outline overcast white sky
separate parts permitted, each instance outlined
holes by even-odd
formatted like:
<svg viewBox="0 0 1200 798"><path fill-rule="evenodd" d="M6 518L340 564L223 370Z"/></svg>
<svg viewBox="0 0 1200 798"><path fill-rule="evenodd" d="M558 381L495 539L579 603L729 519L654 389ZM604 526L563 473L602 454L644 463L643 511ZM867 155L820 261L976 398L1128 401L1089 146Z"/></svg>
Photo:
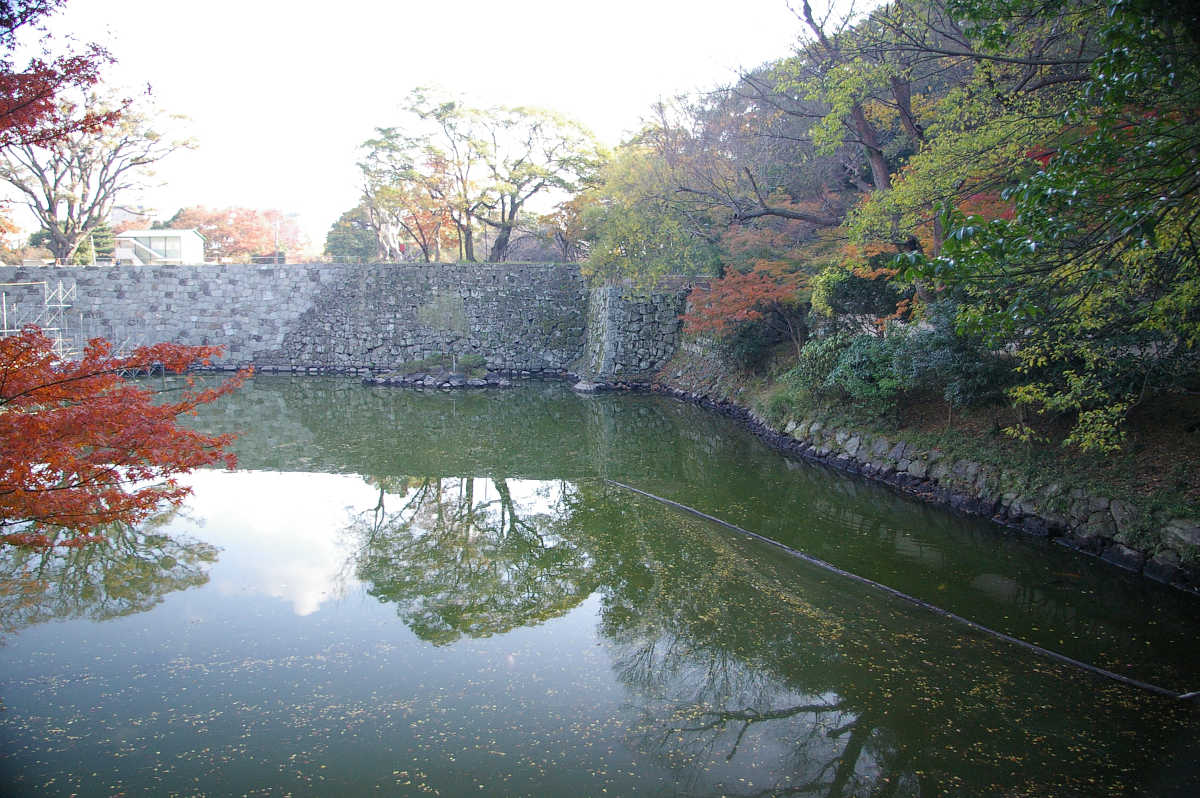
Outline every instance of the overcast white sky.
<svg viewBox="0 0 1200 798"><path fill-rule="evenodd" d="M295 214L319 250L330 223L357 202L357 148L378 126L393 123L400 100L415 86L433 86L464 93L477 104L541 105L576 117L611 147L634 129L656 99L729 81L737 69L787 55L800 29L785 0L607 0L598 3L569 0L446 0L431 2L349 0L315 3L268 0L210 0L204 3L157 0L70 0L50 24L55 33L104 44L119 60L109 73L118 84L151 85L158 108L190 117L182 132L197 139L197 150L174 154L157 169L159 186L142 199L164 219L183 205L270 207Z"/></svg>

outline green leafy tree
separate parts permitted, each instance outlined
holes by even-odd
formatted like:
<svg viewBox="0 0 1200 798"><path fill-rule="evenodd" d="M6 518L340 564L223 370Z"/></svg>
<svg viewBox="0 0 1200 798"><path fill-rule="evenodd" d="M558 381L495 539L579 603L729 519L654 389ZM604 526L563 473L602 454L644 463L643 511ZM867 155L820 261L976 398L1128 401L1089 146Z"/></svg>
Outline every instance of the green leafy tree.
<svg viewBox="0 0 1200 798"><path fill-rule="evenodd" d="M458 100L417 89L409 95L401 125L377 129L377 136L363 145L367 155L360 164L366 181L365 197L371 212L385 218L398 197L409 220L433 221L447 215L457 230L462 259L475 260L475 239L482 226L493 234L488 260L497 262L505 260L514 235L531 201L557 195L565 199L587 183L600 160L592 135L578 123L548 111L525 107L474 108ZM434 233L422 226L418 239ZM411 236L415 232L397 221Z"/></svg>
<svg viewBox="0 0 1200 798"><path fill-rule="evenodd" d="M825 268L812 282L811 304L815 315L834 328L882 333L885 321L903 316L910 298L909 293L892 280L896 273L895 269L869 268L888 256L877 255L870 259L870 266L841 263Z"/></svg>
<svg viewBox="0 0 1200 798"><path fill-rule="evenodd" d="M1087 63L1087 79L1066 110L1064 129L1042 165L1006 192L1014 207L1013 219L988 219L947 212L945 225L952 231L940 258L911 257L911 274L961 289L966 299L958 312L960 328L985 335L994 347L1008 346L1015 352L1023 380L1009 392L1014 402L1033 411L1071 414L1076 421L1065 442L1086 450L1112 451L1124 443L1122 422L1132 408L1154 394L1197 385L1197 343L1200 338L1200 253L1195 228L1200 212L1200 173L1196 168L1195 142L1200 139L1200 52L1195 13L1167 1L1111 0L1077 7L1097 21L1101 51ZM1014 13L1033 13L1036 3L996 3L962 2L981 40L1002 48L1006 33L995 21ZM1011 431L1024 439L1036 433L1023 423Z"/></svg>
<svg viewBox="0 0 1200 798"><path fill-rule="evenodd" d="M640 281L651 282L667 274L712 275L720 272L719 237L710 229L709 218L701 218L672 202L668 194L671 190L670 166L649 142L640 137L621 146L600 171L598 185L592 200L582 211L589 251L588 272L597 277L632 277Z"/></svg>
<svg viewBox="0 0 1200 798"><path fill-rule="evenodd" d="M377 257L378 253L376 234L364 205L360 204L342 214L334 223L327 234L324 249L325 255L341 260L368 262Z"/></svg>

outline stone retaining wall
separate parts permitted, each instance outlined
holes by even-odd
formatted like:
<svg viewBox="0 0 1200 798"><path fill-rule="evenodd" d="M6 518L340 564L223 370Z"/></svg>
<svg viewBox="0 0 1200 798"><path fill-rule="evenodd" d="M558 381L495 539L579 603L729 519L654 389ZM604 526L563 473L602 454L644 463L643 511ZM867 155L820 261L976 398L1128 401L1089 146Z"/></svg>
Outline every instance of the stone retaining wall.
<svg viewBox="0 0 1200 798"><path fill-rule="evenodd" d="M637 294L629 287L617 285L601 285L590 291L586 364L582 371L585 377L617 381L648 379L664 366L674 354L679 342L682 315L687 288L669 289L647 294Z"/></svg>
<svg viewBox="0 0 1200 798"><path fill-rule="evenodd" d="M0 283L59 283L76 295L65 312L68 331L79 340L99 336L125 347L164 341L225 346L221 367L253 366L265 371L365 373L387 372L436 355L482 355L489 369L514 373L555 374L582 371L604 378L657 369L673 354L680 302L678 291L638 298L609 286L590 292L576 265L466 264L283 265L217 265L137 267L0 267ZM41 285L0 287L7 295L10 328L31 321L46 326ZM589 333L597 342L587 347Z"/></svg>

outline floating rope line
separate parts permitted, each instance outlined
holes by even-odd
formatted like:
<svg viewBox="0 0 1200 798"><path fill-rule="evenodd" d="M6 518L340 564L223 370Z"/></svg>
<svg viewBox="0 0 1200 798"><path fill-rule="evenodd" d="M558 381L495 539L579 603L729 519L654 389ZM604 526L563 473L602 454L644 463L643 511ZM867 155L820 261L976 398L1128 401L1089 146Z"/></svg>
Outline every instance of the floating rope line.
<svg viewBox="0 0 1200 798"><path fill-rule="evenodd" d="M990 628L947 610L883 584L846 570L768 537L748 530L691 507L650 493L614 480L606 479L607 483L708 521L725 528L775 547L798 559L838 575L868 586L982 633L1026 649L1044 657L1153 694L1179 700L1189 700L1200 697L1200 690L1182 693L1122 675L1070 657Z"/></svg>

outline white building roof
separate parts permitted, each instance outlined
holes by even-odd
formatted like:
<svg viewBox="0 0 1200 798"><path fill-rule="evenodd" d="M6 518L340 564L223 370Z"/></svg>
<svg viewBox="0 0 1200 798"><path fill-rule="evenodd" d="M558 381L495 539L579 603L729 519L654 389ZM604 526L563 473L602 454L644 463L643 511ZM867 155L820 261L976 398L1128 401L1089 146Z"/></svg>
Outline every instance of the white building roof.
<svg viewBox="0 0 1200 798"><path fill-rule="evenodd" d="M204 241L204 236L194 229L150 229L146 230L128 230L113 236L118 239L124 238L147 237L165 237L175 235L181 235L190 233Z"/></svg>

